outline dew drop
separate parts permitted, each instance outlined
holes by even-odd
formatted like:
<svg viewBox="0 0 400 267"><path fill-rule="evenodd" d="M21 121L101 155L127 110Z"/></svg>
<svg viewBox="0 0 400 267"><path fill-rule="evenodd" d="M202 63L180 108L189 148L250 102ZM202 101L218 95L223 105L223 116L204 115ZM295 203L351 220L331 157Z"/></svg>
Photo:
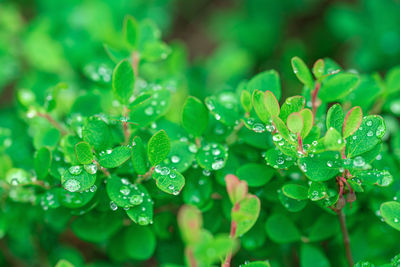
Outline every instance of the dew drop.
<svg viewBox="0 0 400 267"><path fill-rule="evenodd" d="M120 193L126 196L130 194L131 191L128 186L124 185L122 187L121 185L120 192Z"/></svg>
<svg viewBox="0 0 400 267"><path fill-rule="evenodd" d="M75 192L80 189L81 186L79 181L75 179L71 179L67 180L64 184L64 188L69 191L71 192Z"/></svg>
<svg viewBox="0 0 400 267"><path fill-rule="evenodd" d="M180 161L180 160L179 156L174 155L174 156L171 157L171 162L176 164L177 163L181 162Z"/></svg>
<svg viewBox="0 0 400 267"><path fill-rule="evenodd" d="M97 170L97 166L94 164L86 164L88 165L84 165L84 167L85 171L89 173L90 174L96 174Z"/></svg>
<svg viewBox="0 0 400 267"><path fill-rule="evenodd" d="M118 208L118 206L112 201L111 200L110 205L111 210L116 211Z"/></svg>
<svg viewBox="0 0 400 267"><path fill-rule="evenodd" d="M144 113L148 116L149 116L153 115L154 111L153 107L151 106L147 107L144 111Z"/></svg>
<svg viewBox="0 0 400 267"><path fill-rule="evenodd" d="M82 171L82 167L78 165L74 166L72 166L69 168L69 172L74 175L79 175Z"/></svg>
<svg viewBox="0 0 400 267"><path fill-rule="evenodd" d="M132 196L131 196L129 200L131 204L136 205L140 205L143 201L143 197L140 195L134 195Z"/></svg>

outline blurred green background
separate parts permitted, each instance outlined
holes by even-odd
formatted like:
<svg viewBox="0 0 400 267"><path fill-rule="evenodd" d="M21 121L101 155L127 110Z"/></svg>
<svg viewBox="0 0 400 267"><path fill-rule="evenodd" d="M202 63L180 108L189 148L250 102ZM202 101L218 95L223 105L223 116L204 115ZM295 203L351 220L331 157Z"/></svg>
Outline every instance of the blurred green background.
<svg viewBox="0 0 400 267"><path fill-rule="evenodd" d="M384 71L400 62L400 3L395 0L367 0L345 1L315 0L198 0L194 1L176 0L91 0L85 1L71 0L67 1L41 0L0 0L0 80L1 105L10 105L14 88L31 88L35 91L45 91L46 85L51 86L62 80L82 86L82 77L88 64L108 58L103 47L103 43L118 46L124 16L129 13L139 20L152 19L161 30L164 39L172 43L182 64L179 70L184 76L191 94L201 97L224 86L236 85L239 81L265 69L273 68L279 71L285 84L286 95L298 92L300 86L290 68L291 56L300 56L309 64L322 57L331 57L346 68L353 68L363 72Z"/></svg>
<svg viewBox="0 0 400 267"><path fill-rule="evenodd" d="M301 85L293 73L290 62L292 56L300 56L310 66L317 58L329 57L341 64L345 69L354 69L363 73L384 72L400 63L400 0L360 0L344 1L322 0L132 0L0 0L0 127L10 128L14 132L13 145L7 152L11 159L7 162L6 157L0 158L4 165L32 169L33 145L27 124L17 116L20 112L16 103L16 90L26 88L33 92L37 103L47 103L45 99L51 89L60 82L67 82L70 90L59 97L62 101L54 112L62 117L70 111L84 111L79 107L92 103L97 91L110 88L110 77L97 75L101 66L110 75L115 64L104 49L104 45L119 49L122 43L121 29L125 15L132 15L139 21L150 19L160 28L162 37L171 47L171 55L164 61L156 64L143 62L140 66L140 75L145 81L169 84L178 91L173 101L182 103L188 94L203 98L207 95L226 88L236 88L240 82L263 70L275 69L280 73L284 97L301 93ZM76 258L76 262L84 262L77 250L55 245L58 237L43 229L30 229L40 214L22 204L16 203L13 208L5 211L12 215L11 234L10 249L28 261L44 255L36 255L26 237L46 240L46 249L55 248L49 260L53 265L57 258ZM385 237L377 236L379 224L369 229L369 240L378 240L382 243L363 244L368 224L355 230L352 242L360 248L354 252L356 260L372 256L383 262L393 255L396 248L390 247L396 235ZM173 257L171 241L161 241L167 249L160 252L162 258ZM69 240L67 235L61 237L60 243L74 244L81 251L78 240ZM61 213L45 220L62 223ZM96 250L85 243L87 251L95 251L92 255L86 255L89 259L97 257ZM90 112L97 113L102 111L100 105L92 105ZM169 115L168 119L178 121L179 111ZM0 167L0 177L5 175ZM78 95L80 101L73 102ZM104 95L111 90L103 90ZM36 134L35 139L43 138ZM212 213L209 220L215 219ZM26 100L30 95L20 98ZM311 221L315 218L306 218Z"/></svg>

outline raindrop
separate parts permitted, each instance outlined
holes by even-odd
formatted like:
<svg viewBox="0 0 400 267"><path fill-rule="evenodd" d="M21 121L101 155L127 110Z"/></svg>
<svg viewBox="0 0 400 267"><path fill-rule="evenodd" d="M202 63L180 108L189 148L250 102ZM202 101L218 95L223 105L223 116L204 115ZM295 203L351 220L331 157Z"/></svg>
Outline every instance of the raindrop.
<svg viewBox="0 0 400 267"><path fill-rule="evenodd" d="M81 186L79 181L75 179L71 179L67 180L64 184L64 188L69 191L72 192L74 192L80 189Z"/></svg>
<svg viewBox="0 0 400 267"><path fill-rule="evenodd" d="M372 126L372 121L370 120L366 122L367 127L368 126Z"/></svg>
<svg viewBox="0 0 400 267"><path fill-rule="evenodd" d="M168 167L164 167L160 170L160 174L163 175L168 175L170 173L170 169Z"/></svg>
<svg viewBox="0 0 400 267"><path fill-rule="evenodd" d="M257 133L261 133L265 131L263 130L265 130L263 125L259 123L257 123L253 125L252 130Z"/></svg>
<svg viewBox="0 0 400 267"><path fill-rule="evenodd" d="M121 185L120 192L121 194L125 195L125 196L130 194L131 190L127 187L129 186L124 185L122 187Z"/></svg>
<svg viewBox="0 0 400 267"><path fill-rule="evenodd" d="M220 155L221 153L222 152L218 149L214 149L212 152L213 155L216 156Z"/></svg>
<svg viewBox="0 0 400 267"><path fill-rule="evenodd" d="M82 167L78 165L74 166L72 166L69 168L69 172L74 175L79 175L82 171Z"/></svg>
<svg viewBox="0 0 400 267"><path fill-rule="evenodd" d="M138 218L138 224L144 226L144 225L148 225L149 224L149 220L148 217L140 216Z"/></svg>
<svg viewBox="0 0 400 267"><path fill-rule="evenodd" d="M180 162L180 158L177 156L175 155L171 157L172 164L173 163L179 163Z"/></svg>
<svg viewBox="0 0 400 267"><path fill-rule="evenodd" d="M198 149L196 145L194 144L190 144L188 148L189 148L189 151L193 153L197 153Z"/></svg>
<svg viewBox="0 0 400 267"><path fill-rule="evenodd" d="M111 200L110 205L111 210L116 211L118 208L118 206L112 201Z"/></svg>
<svg viewBox="0 0 400 267"><path fill-rule="evenodd" d="M273 136L273 141L278 142L282 140L282 136L278 134L277 134Z"/></svg>
<svg viewBox="0 0 400 267"><path fill-rule="evenodd" d="M97 166L94 164L86 164L88 165L84 165L84 167L85 171L89 173L90 174L96 174L97 170Z"/></svg>
<svg viewBox="0 0 400 267"><path fill-rule="evenodd" d="M153 107L151 106L147 107L144 111L144 113L148 116L149 116L153 115L154 111Z"/></svg>
<svg viewBox="0 0 400 267"><path fill-rule="evenodd" d="M224 160L220 159L217 159L216 161L212 163L212 169L214 170L218 170L222 168L224 164Z"/></svg>
<svg viewBox="0 0 400 267"><path fill-rule="evenodd" d="M357 156L359 157L354 158L353 164L355 165L353 166L360 167L364 166L365 162L363 158L361 156Z"/></svg>
<svg viewBox="0 0 400 267"><path fill-rule="evenodd" d="M210 176L211 172L209 170L205 169L204 169L202 173L204 176Z"/></svg>
<svg viewBox="0 0 400 267"><path fill-rule="evenodd" d="M97 190L97 186L95 185L94 185L90 187L90 192L92 192L92 193L96 191Z"/></svg>
<svg viewBox="0 0 400 267"><path fill-rule="evenodd" d="M373 136L373 132L371 130L367 132L367 136L369 137Z"/></svg>
<svg viewBox="0 0 400 267"><path fill-rule="evenodd" d="M134 195L130 197L130 203L134 205L138 205L142 203L143 201L143 197L140 195Z"/></svg>

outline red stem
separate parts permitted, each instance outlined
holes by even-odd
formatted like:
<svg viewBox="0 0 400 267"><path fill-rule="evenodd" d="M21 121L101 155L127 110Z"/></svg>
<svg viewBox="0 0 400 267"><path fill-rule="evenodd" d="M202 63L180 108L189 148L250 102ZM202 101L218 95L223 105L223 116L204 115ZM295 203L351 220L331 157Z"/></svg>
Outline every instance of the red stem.
<svg viewBox="0 0 400 267"><path fill-rule="evenodd" d="M234 239L236 234L237 227L237 223L233 220L231 220L230 237L232 239ZM222 267L230 267L230 265L232 258L232 251L231 251L227 254L225 262L222 265ZM235 204L232 209L232 211L236 211L240 209L239 203L235 203Z"/></svg>
<svg viewBox="0 0 400 267"><path fill-rule="evenodd" d="M321 84L318 82L316 82L314 92L313 90L312 97L312 111L315 118L317 110L318 107L316 101L317 103L317 98L319 90L320 90Z"/></svg>
<svg viewBox="0 0 400 267"><path fill-rule="evenodd" d="M304 154L305 154L303 147L303 144L300 133L298 135L298 139L299 151Z"/></svg>

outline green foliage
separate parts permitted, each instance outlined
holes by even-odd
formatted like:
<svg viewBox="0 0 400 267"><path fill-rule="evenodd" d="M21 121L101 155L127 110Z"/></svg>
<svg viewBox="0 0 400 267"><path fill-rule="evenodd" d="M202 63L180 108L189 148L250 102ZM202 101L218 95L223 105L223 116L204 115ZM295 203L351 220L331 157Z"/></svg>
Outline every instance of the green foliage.
<svg viewBox="0 0 400 267"><path fill-rule="evenodd" d="M347 70L329 58L318 59L311 68L299 56L288 60L292 54L303 54L301 45L291 44L288 52L283 47L284 64L275 64L285 71L263 70L270 64L255 64L255 60L271 55L262 39L278 29L275 20L264 23L259 10L274 12L288 8L295 9L298 4L262 1L249 1L242 12L234 11L220 18L236 30L222 30L224 37L236 40L230 47L217 47L209 59L188 60L186 48L179 42L164 43L158 24L168 32L170 11L163 10L169 1L158 1L148 10L145 1L134 2L136 12L122 9L118 12L136 14L113 20L106 15L119 6L111 0L106 3L96 1L80 4L78 10L68 3L60 3L64 8L43 1L38 5L46 9L46 19L37 18L23 32L21 25L35 15L23 11L23 19L18 17L13 4L0 5L0 64L4 67L0 72L0 86L16 87L15 104L0 111L0 237L4 243L0 248L0 263L6 266L26 260L26 265L87 266L150 265L154 263L164 266L263 266L346 266L342 242L343 226L337 218L345 215L356 266L374 266L361 260L372 258L396 266L400 257L396 256L399 237L399 180L400 138L398 121L399 109L399 67L392 67L384 76ZM386 44L397 28L374 39L379 40L376 48ZM353 12L340 13L349 24L356 24ZM15 49L11 40L20 35L24 39ZM251 76L249 70L261 68L260 73ZM153 22L139 14L153 14ZM114 28L115 23L122 24L122 32ZM232 19L242 15L239 25ZM11 63L19 57L22 63ZM377 8L380 4L366 1ZM70 30L62 28L66 21ZM264 24L272 28L263 31ZM16 75L26 68L24 75Z"/></svg>

